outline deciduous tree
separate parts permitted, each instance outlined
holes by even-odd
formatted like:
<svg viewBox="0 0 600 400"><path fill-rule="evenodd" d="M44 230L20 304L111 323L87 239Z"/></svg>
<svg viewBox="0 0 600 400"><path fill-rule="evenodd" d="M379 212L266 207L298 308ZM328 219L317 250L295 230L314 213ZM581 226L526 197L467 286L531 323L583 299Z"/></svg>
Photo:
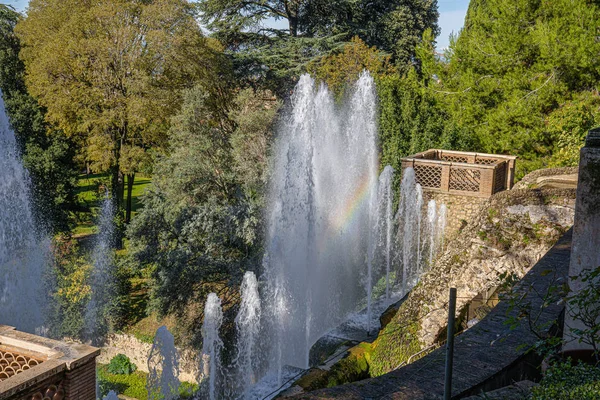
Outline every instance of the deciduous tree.
<svg viewBox="0 0 600 400"><path fill-rule="evenodd" d="M112 197L118 207L122 205L124 194L124 175L128 181L125 219L129 221L131 208L131 191L136 171L149 157L148 149L161 150L166 146L169 119L180 103L180 90L203 80L215 93L224 93L222 71L226 69L227 62L221 59L218 46L203 36L189 4L184 0L155 0L149 1L127 0L31 0L27 18L18 24L16 29L24 45L21 54L27 69L26 80L29 90L47 110L46 119L80 144L93 168L98 171L110 170ZM220 107L225 114L228 110Z"/></svg>

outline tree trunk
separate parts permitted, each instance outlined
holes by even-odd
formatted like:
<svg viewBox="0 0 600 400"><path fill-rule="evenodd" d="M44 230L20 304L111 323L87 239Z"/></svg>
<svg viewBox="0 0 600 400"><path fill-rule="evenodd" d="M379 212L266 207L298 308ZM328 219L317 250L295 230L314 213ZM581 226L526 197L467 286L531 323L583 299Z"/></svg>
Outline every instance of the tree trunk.
<svg viewBox="0 0 600 400"><path fill-rule="evenodd" d="M129 223L131 219L132 203L132 191L135 177L135 173L132 173L127 175L127 191L126 210L125 223L127 224Z"/></svg>
<svg viewBox="0 0 600 400"><path fill-rule="evenodd" d="M298 19L295 15L289 17L289 24L290 36L295 37L297 37L298 25Z"/></svg>
<svg viewBox="0 0 600 400"><path fill-rule="evenodd" d="M123 176L120 170L120 159L121 141L118 129L113 134L113 138L115 146L113 152L114 160L114 164L111 169L111 190L112 188L111 198L113 205L115 227L114 244L115 248L120 249L123 247L123 230L121 221L123 220L121 210L122 210L123 188Z"/></svg>
<svg viewBox="0 0 600 400"><path fill-rule="evenodd" d="M285 13L286 13L289 25L289 32L291 37L297 37L298 33L298 6L294 0L284 1Z"/></svg>

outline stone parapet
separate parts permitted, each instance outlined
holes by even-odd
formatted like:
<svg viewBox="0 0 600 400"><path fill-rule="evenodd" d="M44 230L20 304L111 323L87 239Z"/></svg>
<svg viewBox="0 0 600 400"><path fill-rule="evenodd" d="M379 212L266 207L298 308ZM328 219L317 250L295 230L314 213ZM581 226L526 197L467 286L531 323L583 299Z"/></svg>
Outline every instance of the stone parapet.
<svg viewBox="0 0 600 400"><path fill-rule="evenodd" d="M600 266L600 127L589 131L586 141L586 145L580 151L579 174L573 231L573 238L574 244L570 262L569 277L569 286L575 296L589 285L598 285L598 282L590 281L581 279L586 273ZM564 350L574 350L593 349L590 340L584 340L573 332L583 331L591 329L593 324L587 321L587 325L579 317L582 313L573 302L569 302L565 319L565 341ZM583 314L598 314L597 310L583 310Z"/></svg>
<svg viewBox="0 0 600 400"><path fill-rule="evenodd" d="M18 331L11 327L0 324L0 400L40 400L44 399L59 400L96 400L95 360L101 350L83 344L62 342Z"/></svg>

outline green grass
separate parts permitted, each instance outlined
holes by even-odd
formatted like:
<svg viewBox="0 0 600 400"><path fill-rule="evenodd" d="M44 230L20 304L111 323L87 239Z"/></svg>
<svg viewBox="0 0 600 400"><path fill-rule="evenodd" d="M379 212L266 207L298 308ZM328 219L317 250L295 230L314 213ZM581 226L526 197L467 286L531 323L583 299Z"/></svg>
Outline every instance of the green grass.
<svg viewBox="0 0 600 400"><path fill-rule="evenodd" d="M108 365L98 365L97 370L97 376L102 396L104 396L111 390L123 395L141 400L147 400L148 396L146 386L148 374L138 370L129 375L119 375L108 373ZM189 398L193 392L197 390L197 385L185 382L182 382L179 391L181 398Z"/></svg>
<svg viewBox="0 0 600 400"><path fill-rule="evenodd" d="M75 236L79 237L91 235L97 232L96 222L101 200L103 199L106 189L110 185L109 174L89 174L91 175L81 174L78 179L78 183L76 191L77 198L82 207L88 211L79 212L77 216L78 222L73 232ZM149 177L137 176L134 182L132 193L132 218L142 206L141 197L152 180Z"/></svg>

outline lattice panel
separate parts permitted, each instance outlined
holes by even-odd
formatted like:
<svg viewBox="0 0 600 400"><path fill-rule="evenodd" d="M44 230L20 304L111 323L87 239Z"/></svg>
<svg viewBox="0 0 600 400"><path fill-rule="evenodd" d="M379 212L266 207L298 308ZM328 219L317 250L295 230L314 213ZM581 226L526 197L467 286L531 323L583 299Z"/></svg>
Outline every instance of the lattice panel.
<svg viewBox="0 0 600 400"><path fill-rule="evenodd" d="M495 176L494 189L494 193L501 191L505 189L506 179L506 174L507 166L506 162L504 162L496 168Z"/></svg>
<svg viewBox="0 0 600 400"><path fill-rule="evenodd" d="M450 172L449 189L452 190L478 192L480 187L481 176L481 172L478 170L458 168L453 167Z"/></svg>
<svg viewBox="0 0 600 400"><path fill-rule="evenodd" d="M19 354L18 353L0 350L0 382L9 378L12 376L22 372L40 364L42 361L37 360L30 357Z"/></svg>
<svg viewBox="0 0 600 400"><path fill-rule="evenodd" d="M441 188L441 183L442 167L433 165L415 165L414 168L417 183L419 183L422 187L427 188Z"/></svg>
<svg viewBox="0 0 600 400"><path fill-rule="evenodd" d="M444 154L440 159L444 161L459 163L468 163L468 159L466 156L456 155L451 155L453 154L448 155Z"/></svg>
<svg viewBox="0 0 600 400"><path fill-rule="evenodd" d="M498 159L490 158L483 158L477 157L475 161L476 164L485 165L493 165L499 162L499 160Z"/></svg>

